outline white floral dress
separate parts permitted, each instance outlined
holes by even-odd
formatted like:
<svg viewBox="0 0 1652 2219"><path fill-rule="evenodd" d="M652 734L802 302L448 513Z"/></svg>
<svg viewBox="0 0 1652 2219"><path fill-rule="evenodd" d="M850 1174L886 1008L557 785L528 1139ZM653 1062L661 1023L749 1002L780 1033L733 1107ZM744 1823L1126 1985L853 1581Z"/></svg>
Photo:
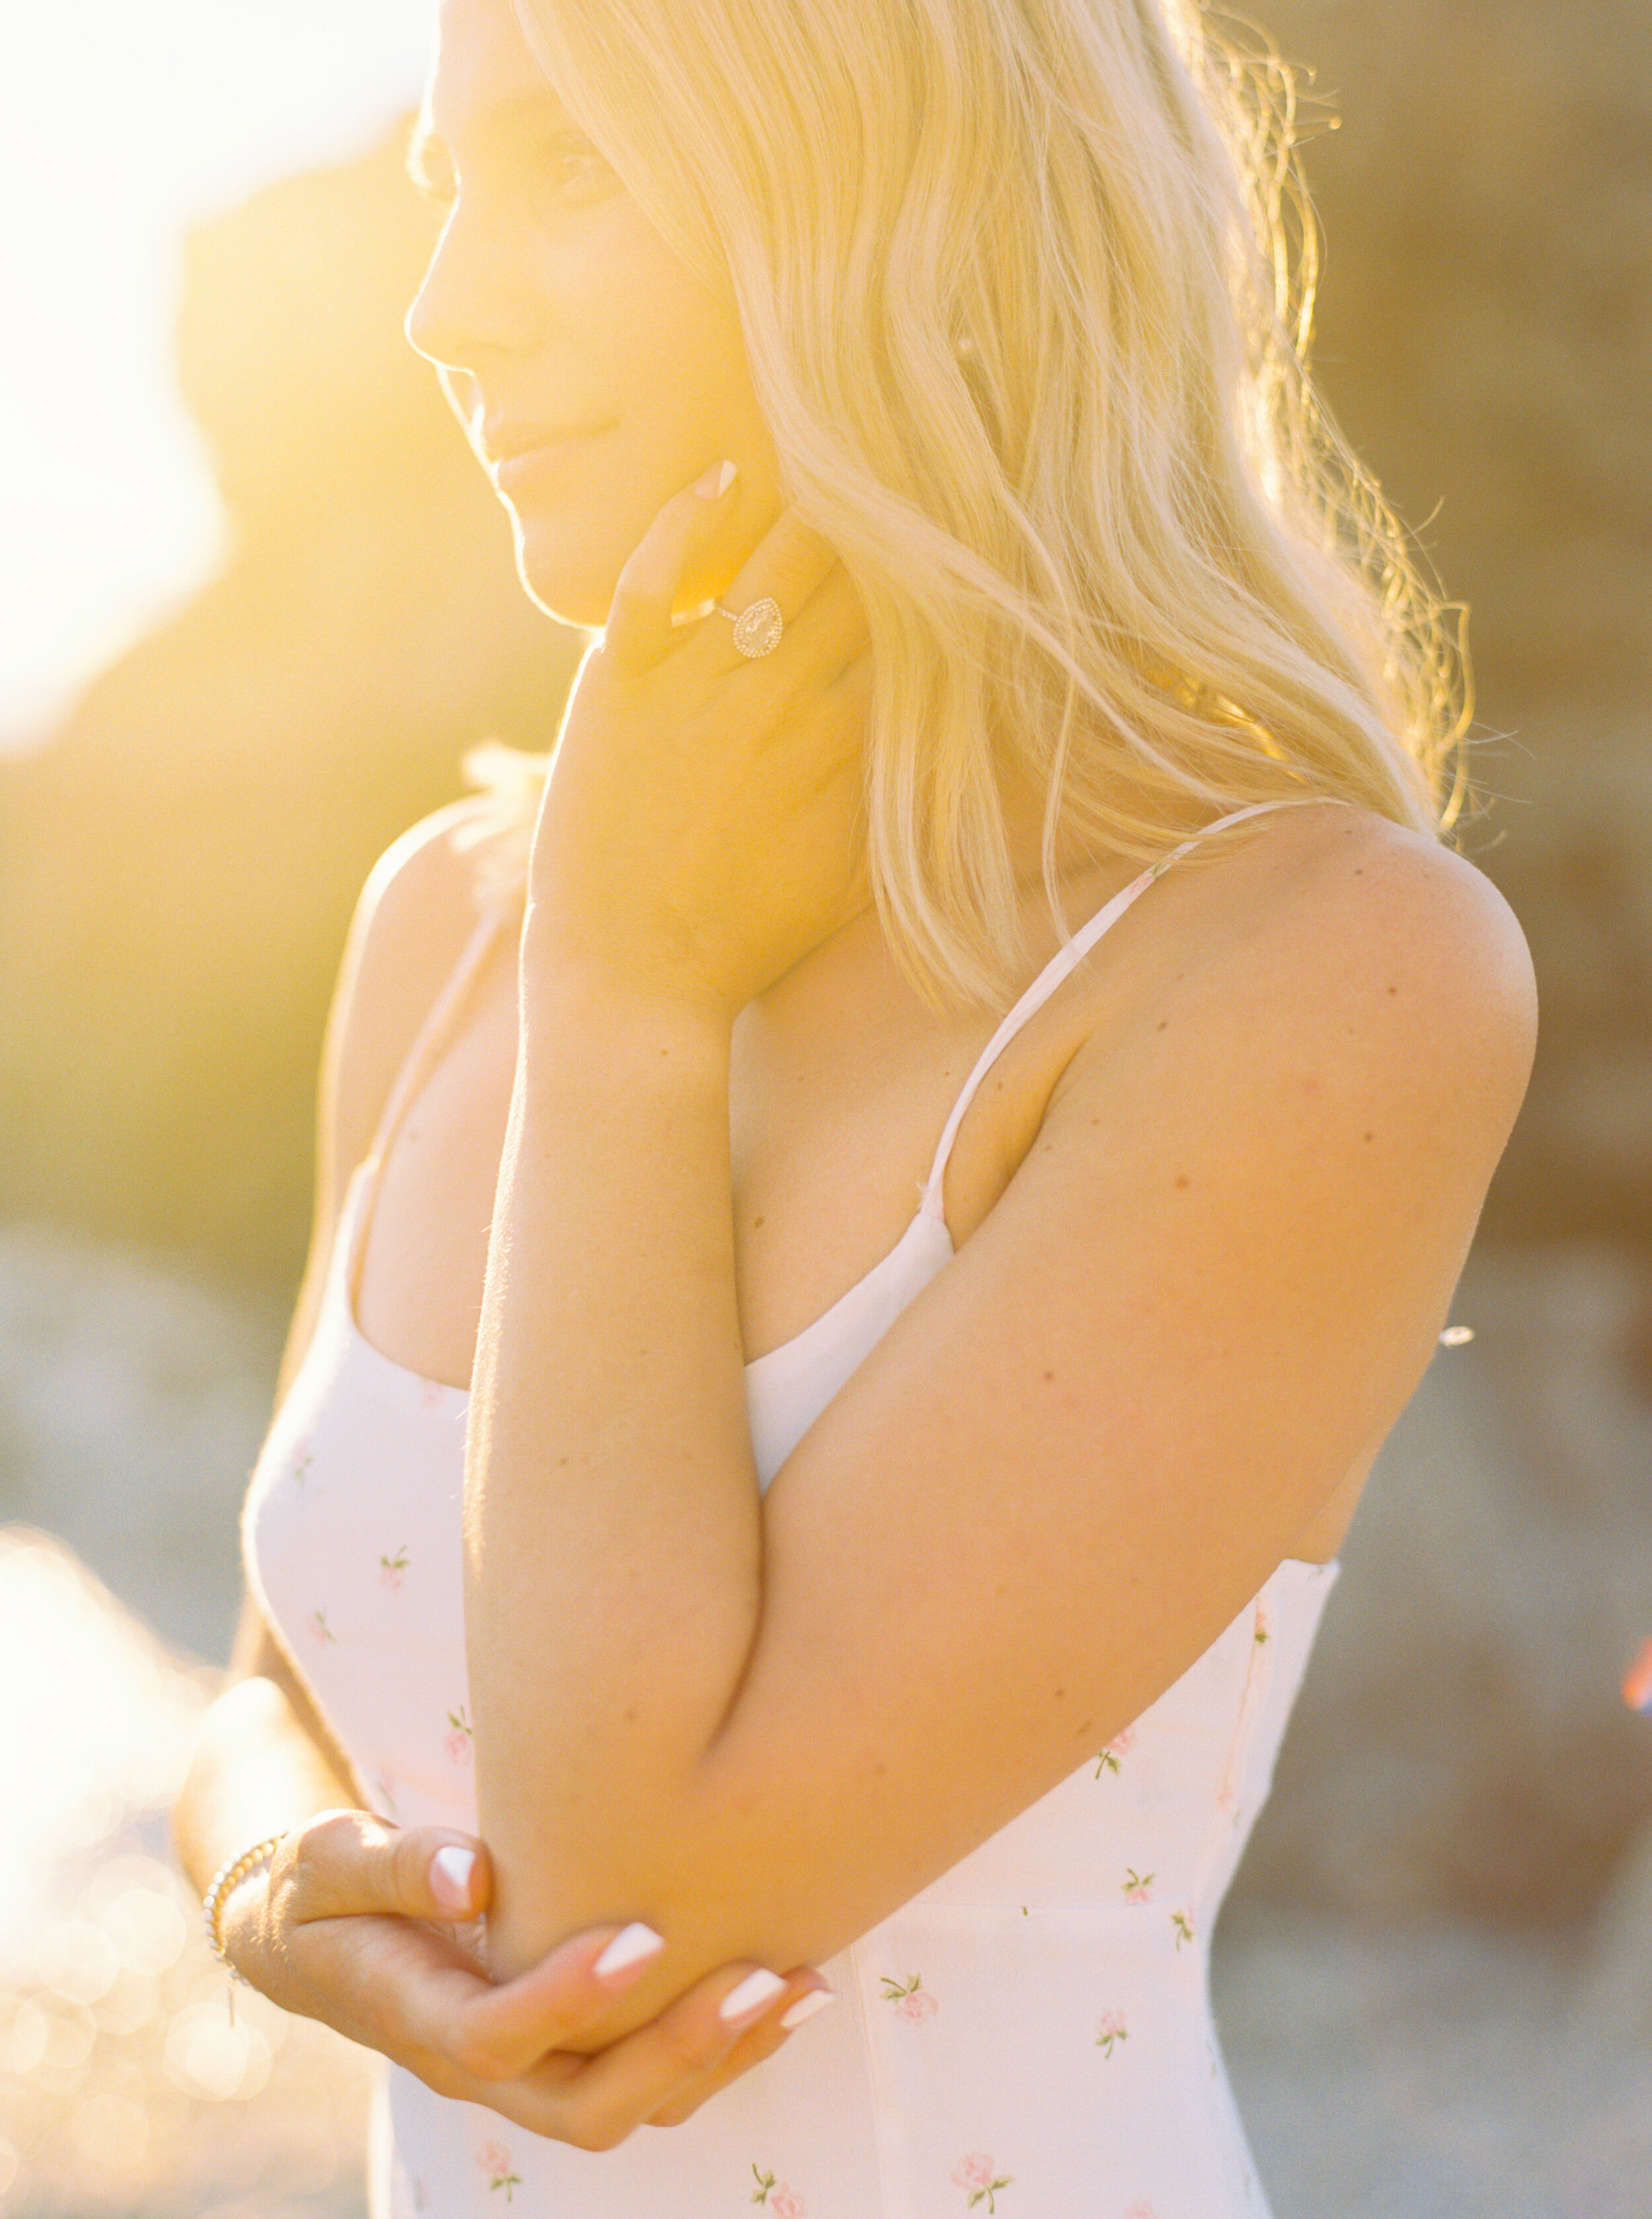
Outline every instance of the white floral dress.
<svg viewBox="0 0 1652 2219"><path fill-rule="evenodd" d="M468 2219L509 2207L525 2219L735 2219L755 2207L787 2219L1265 2219L1266 2209L1217 2048L1207 1987L1208 1945L1218 1909L1259 1807L1336 1567L1287 1559L1205 1654L1118 1739L822 1969L841 2001L679 2128L641 2128L617 2150L593 2154L541 2138L388 2067L381 2085L370 2165L374 2219ZM243 1536L252 1585L381 1813L395 1822L476 1829L463 1617L460 1524L466 1395L389 1362L356 1328L352 1296L376 1165L500 921L487 916L407 1063L374 1151L351 1179L313 1344L274 1423L249 1489ZM894 1250L812 1326L746 1370L752 1437L764 1486L814 1418L953 1251L941 1209L943 1171L964 1110L1006 1041L1164 867L1125 887L1053 960L990 1041L947 1121L917 1213Z"/></svg>

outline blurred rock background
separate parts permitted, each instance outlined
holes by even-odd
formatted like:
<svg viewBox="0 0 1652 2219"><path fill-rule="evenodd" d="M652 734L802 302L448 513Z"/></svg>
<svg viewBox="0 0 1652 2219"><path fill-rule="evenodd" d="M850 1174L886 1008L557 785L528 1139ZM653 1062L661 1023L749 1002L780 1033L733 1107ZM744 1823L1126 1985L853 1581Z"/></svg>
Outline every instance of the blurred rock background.
<svg viewBox="0 0 1652 2219"><path fill-rule="evenodd" d="M1475 1339L1438 1356L1368 1490L1268 1812L1239 1878L1218 1951L1218 1998L1235 2075L1279 2218L1420 2219L1468 2211L1643 2219L1652 2202L1652 1728L1624 1710L1618 1685L1652 1614L1652 7L1602 0L1581 16L1550 0L1275 0L1265 23L1342 125L1311 145L1307 167L1328 239L1317 353L1332 408L1473 618L1484 812L1462 844L1509 896L1531 941L1543 1004L1538 1069L1456 1304ZM507 529L399 324L431 239L393 140L363 160L283 183L192 239L180 361L238 529L235 556L216 583L95 682L45 749L0 774L0 1631L33 1594L55 1594L77 1638L17 1656L15 1672L46 1701L68 1656L101 1640L158 1736L154 1770L39 1818L53 1872L16 1880L40 1914L0 1981L0 2212L353 2214L359 2091L341 2046L252 2022L265 2051L193 2032L206 1969L192 1940L156 1963L172 1887L155 1818L175 1733L225 1652L235 1602L235 1509L257 1446L307 1233L315 1055L345 921L367 867L398 830L459 790L458 753L489 734L534 746L552 729L580 642L536 615L514 584ZM288 2130L319 2072L345 2107L307 2141ZM141 2177L106 2166L136 2107L147 2119ZM152 1983L147 2035L133 2021L132 1979ZM70 1703L61 1746L89 1730Z"/></svg>

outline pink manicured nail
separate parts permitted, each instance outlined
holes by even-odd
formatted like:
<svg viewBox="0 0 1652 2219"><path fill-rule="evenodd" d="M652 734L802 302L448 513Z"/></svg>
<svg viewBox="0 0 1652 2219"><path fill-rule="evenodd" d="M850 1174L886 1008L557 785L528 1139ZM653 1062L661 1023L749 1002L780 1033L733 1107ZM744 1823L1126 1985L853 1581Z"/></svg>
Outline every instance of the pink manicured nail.
<svg viewBox="0 0 1652 2219"><path fill-rule="evenodd" d="M440 1849L432 1858L430 1868L430 1883L432 1893L444 1907L458 1912L469 1910L470 1903L470 1881L475 1862L475 1852L452 1844Z"/></svg>
<svg viewBox="0 0 1652 2219"><path fill-rule="evenodd" d="M736 474L737 467L734 461L725 459L707 470L695 484L693 490L698 496L709 501L719 498L727 489Z"/></svg>
<svg viewBox="0 0 1652 2219"><path fill-rule="evenodd" d="M767 1968L759 1968L748 1975L724 1998L720 2007L720 2016L725 2022L736 2020L772 2002L784 1989L786 1984L781 1977Z"/></svg>
<svg viewBox="0 0 1652 2219"><path fill-rule="evenodd" d="M665 1946L663 1938L643 1922L633 1922L611 1940L594 1963L593 1970L599 1978L612 1978L655 1955Z"/></svg>
<svg viewBox="0 0 1652 2219"><path fill-rule="evenodd" d="M835 1992L827 1988L818 1988L808 1992L795 2000L779 2017L779 2023L783 2029L792 2030L803 2024L826 2006L836 2000Z"/></svg>

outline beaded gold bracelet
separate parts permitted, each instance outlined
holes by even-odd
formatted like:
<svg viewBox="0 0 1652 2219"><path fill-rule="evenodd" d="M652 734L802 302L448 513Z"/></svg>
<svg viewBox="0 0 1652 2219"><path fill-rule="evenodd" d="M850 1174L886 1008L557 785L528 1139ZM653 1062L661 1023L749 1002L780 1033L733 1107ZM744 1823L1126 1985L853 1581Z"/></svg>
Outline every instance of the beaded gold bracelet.
<svg viewBox="0 0 1652 2219"><path fill-rule="evenodd" d="M227 1967L233 1981L251 1985L227 1955L221 1930L220 1912L229 1895L245 1880L268 1867L279 1843L285 1838L285 1830L245 1849L222 1865L214 1875L202 1900L203 1921L208 1941L215 1957Z"/></svg>

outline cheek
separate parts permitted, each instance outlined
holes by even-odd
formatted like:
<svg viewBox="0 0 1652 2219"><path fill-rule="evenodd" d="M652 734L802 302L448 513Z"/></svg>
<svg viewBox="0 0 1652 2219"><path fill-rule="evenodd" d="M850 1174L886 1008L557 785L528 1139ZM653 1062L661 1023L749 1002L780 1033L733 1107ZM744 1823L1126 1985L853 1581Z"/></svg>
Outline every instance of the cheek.
<svg viewBox="0 0 1652 2219"><path fill-rule="evenodd" d="M513 509L519 575L535 601L562 621L593 628L605 622L619 572L663 504L722 453L739 462L743 482L729 524L737 538L742 515L760 515L771 500L775 459L755 397L736 310L691 277L630 210L621 209L611 223L592 226L577 256L562 256L556 273L558 322L581 399L615 420L612 427L541 484L524 489ZM556 382L547 361L544 384Z"/></svg>
<svg viewBox="0 0 1652 2219"><path fill-rule="evenodd" d="M614 413L623 402L636 413L640 426L652 426L654 441L661 450L736 426L749 414L751 386L738 315L731 299L709 289L681 264L624 196L615 202L612 219L588 233L581 271L582 346L589 345L594 366L609 373L598 382L618 386ZM692 455L683 473L695 469Z"/></svg>

